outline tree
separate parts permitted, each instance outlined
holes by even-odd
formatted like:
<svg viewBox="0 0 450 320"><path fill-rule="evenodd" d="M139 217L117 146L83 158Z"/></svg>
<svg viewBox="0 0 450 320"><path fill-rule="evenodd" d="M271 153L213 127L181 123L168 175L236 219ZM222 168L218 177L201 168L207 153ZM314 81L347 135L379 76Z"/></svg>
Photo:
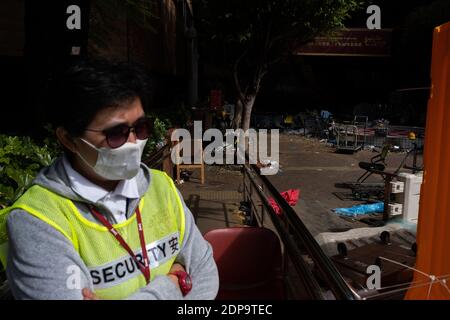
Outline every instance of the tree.
<svg viewBox="0 0 450 320"><path fill-rule="evenodd" d="M214 63L220 63L228 73L236 94L236 109L233 127L247 130L250 125L250 119L253 106L261 87L262 80L271 67L292 51L293 46L309 43L316 36L330 32L335 29L343 27L343 21L351 16L349 14L362 6L363 0L213 0L194 0L197 26L204 55L214 55L214 59L221 58Z"/></svg>

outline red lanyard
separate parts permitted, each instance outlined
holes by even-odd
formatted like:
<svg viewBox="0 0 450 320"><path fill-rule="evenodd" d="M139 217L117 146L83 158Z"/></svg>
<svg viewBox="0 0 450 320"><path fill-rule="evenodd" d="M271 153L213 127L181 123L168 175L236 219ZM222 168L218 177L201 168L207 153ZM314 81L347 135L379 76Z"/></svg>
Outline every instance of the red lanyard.
<svg viewBox="0 0 450 320"><path fill-rule="evenodd" d="M136 256L129 246L118 232L105 217L96 210L96 208L89 204L90 212L99 220L118 241L123 248L127 251L134 260L137 265L144 276L148 285L150 281L150 266L145 241L141 213L138 205L136 211L137 222L138 226L138 230L142 251L144 263L138 260Z"/></svg>

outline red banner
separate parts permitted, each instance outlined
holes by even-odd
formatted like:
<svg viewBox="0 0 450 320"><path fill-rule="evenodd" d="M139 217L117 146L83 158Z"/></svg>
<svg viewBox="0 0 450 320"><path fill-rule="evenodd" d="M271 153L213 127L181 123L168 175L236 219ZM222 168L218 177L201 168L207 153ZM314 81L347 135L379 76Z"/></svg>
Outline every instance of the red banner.
<svg viewBox="0 0 450 320"><path fill-rule="evenodd" d="M391 55L392 33L392 29L368 30L370 29L346 29L337 31L328 36L321 37L317 37L311 42L305 45L297 47L294 51L295 55L337 56L376 56L385 57Z"/></svg>

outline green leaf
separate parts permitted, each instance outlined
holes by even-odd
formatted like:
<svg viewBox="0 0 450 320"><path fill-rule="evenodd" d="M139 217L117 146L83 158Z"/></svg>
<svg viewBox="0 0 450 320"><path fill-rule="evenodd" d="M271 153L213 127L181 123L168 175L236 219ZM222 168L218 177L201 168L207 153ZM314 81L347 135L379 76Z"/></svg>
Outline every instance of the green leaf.
<svg viewBox="0 0 450 320"><path fill-rule="evenodd" d="M55 157L60 154L61 150L53 135L45 139L48 142L43 146L36 143L29 137L23 137L0 135L0 206L3 207L11 204L23 194L30 185L33 180L40 169L51 164Z"/></svg>

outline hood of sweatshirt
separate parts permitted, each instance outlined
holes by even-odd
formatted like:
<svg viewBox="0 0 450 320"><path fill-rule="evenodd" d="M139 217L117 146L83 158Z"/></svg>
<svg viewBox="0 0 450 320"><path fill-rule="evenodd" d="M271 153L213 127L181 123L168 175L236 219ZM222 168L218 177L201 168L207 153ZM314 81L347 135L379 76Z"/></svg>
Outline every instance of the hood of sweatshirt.
<svg viewBox="0 0 450 320"><path fill-rule="evenodd" d="M37 177L33 180L32 185L38 185L73 201L76 206L85 217L94 222L95 220L90 213L86 205L91 204L95 205L109 220L113 220L111 212L104 205L100 199L98 203L91 203L74 192L70 185L70 180L66 172L63 162L64 155L55 160L50 166L44 168L38 173ZM138 193L140 198L144 195L150 185L151 177L150 169L141 162L141 167L136 177ZM130 217L138 203L138 200L129 202L127 213L127 217Z"/></svg>

